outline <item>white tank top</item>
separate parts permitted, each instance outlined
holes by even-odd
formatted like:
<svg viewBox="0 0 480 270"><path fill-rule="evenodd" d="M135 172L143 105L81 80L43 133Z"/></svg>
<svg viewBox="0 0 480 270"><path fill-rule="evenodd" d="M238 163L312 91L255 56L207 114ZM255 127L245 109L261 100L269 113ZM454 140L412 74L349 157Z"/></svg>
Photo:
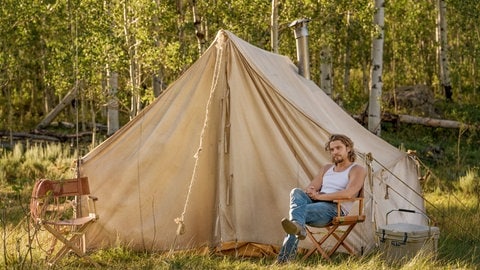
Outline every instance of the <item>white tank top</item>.
<svg viewBox="0 0 480 270"><path fill-rule="evenodd" d="M356 163L352 163L348 168L343 171L339 172L335 172L334 169L335 166L331 166L325 173L323 177L322 187L321 188L321 192L326 193L331 193L346 189L349 182L349 173L355 164ZM345 202L341 204L344 215L348 214L348 213L353 205L353 202Z"/></svg>

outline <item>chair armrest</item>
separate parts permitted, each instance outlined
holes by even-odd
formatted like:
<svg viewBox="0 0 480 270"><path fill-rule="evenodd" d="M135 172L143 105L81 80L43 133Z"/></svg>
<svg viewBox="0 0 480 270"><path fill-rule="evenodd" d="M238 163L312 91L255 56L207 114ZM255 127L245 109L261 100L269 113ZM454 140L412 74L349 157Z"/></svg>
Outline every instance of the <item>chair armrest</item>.
<svg viewBox="0 0 480 270"><path fill-rule="evenodd" d="M337 203L337 217L341 217L341 204L345 202L353 202L358 201L359 212L358 215L362 215L363 213L363 197L357 197L355 198L351 198L337 199L332 201L335 203Z"/></svg>
<svg viewBox="0 0 480 270"><path fill-rule="evenodd" d="M363 200L363 198L359 197L355 198L352 198L338 199L332 201L336 203L349 202L354 201Z"/></svg>
<svg viewBox="0 0 480 270"><path fill-rule="evenodd" d="M89 216L94 217L97 219L99 218L97 213L96 210L96 201L99 199L95 196L89 195L88 198L88 204Z"/></svg>

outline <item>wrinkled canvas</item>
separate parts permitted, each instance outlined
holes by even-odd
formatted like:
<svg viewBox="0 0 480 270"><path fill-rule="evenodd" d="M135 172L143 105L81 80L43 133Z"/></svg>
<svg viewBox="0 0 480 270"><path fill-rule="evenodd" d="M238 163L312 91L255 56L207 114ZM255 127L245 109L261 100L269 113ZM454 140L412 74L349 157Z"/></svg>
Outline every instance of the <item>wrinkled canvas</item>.
<svg viewBox="0 0 480 270"><path fill-rule="evenodd" d="M365 154L371 153L374 159L372 177L365 180L365 212L368 220L356 227L347 240L357 252L370 250L376 243L375 233L377 226L385 224L385 213L391 209L404 208L423 211L424 207L414 159L371 133L359 124L325 94L315 83L300 76L294 63L286 57L257 48L227 31L220 31L215 40L204 54L154 102L111 137L81 159L80 174L89 177L91 193L99 198L97 205L100 218L86 237L88 248L106 247L124 244L139 250L179 250L209 247L214 248L242 246L247 248L246 242L257 248L263 244L269 250L282 244L284 233L280 223L282 217L288 217L289 193L292 188L306 186L322 165L330 161L329 154L324 151L324 144L332 133L344 133L352 138L359 156L357 162L365 166ZM414 215L405 216L389 217L389 222L400 220L421 223ZM174 219L184 220L183 234L177 234L178 225ZM309 248L311 243L307 240L300 242L300 247Z"/></svg>

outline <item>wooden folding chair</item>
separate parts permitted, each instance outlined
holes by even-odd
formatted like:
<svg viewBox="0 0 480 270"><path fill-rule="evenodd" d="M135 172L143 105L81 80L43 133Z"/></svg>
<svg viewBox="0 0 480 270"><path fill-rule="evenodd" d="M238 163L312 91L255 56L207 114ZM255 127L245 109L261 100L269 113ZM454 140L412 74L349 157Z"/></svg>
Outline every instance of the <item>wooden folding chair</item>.
<svg viewBox="0 0 480 270"><path fill-rule="evenodd" d="M98 267L99 265L86 255L85 249L83 245L83 237L89 226L95 222L98 218L95 207L96 197L90 196L89 186L87 176L80 178L55 181L46 179L37 180L33 188L30 206L30 211L33 224L38 228L44 228L53 236L50 248L47 252L48 256L47 261L49 265L53 265L71 250L80 257L85 259L94 265ZM88 207L89 213L82 215L79 202L83 197L88 197ZM61 242L62 246L54 255L57 239Z"/></svg>
<svg viewBox="0 0 480 270"><path fill-rule="evenodd" d="M305 259L312 255L315 251L319 252L325 260L330 260L330 258L341 245L352 255L355 255L354 249L344 241L355 226L358 223L365 221L365 216L363 212L363 203L364 195L363 197L363 187L357 198L348 199L334 200L333 202L337 203L337 211L338 215L328 224L322 228L327 229L327 233L317 240L315 236L316 232L307 225L306 230L307 235L314 245L315 246L304 255L303 259ZM341 204L345 202L358 202L358 213L341 216ZM336 244L328 251L321 246L332 236L336 239ZM349 226L343 232L342 227L345 226Z"/></svg>

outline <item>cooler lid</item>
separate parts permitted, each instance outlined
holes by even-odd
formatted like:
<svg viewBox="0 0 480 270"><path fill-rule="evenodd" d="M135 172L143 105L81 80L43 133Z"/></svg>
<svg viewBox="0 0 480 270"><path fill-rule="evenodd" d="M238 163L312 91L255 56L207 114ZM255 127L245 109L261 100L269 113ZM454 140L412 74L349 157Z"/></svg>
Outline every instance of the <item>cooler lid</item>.
<svg viewBox="0 0 480 270"><path fill-rule="evenodd" d="M400 223L391 224L380 226L377 230L377 234L388 236L404 237L405 233L409 238L424 238L434 236L438 236L439 232L439 227L432 227L421 225L416 224Z"/></svg>

